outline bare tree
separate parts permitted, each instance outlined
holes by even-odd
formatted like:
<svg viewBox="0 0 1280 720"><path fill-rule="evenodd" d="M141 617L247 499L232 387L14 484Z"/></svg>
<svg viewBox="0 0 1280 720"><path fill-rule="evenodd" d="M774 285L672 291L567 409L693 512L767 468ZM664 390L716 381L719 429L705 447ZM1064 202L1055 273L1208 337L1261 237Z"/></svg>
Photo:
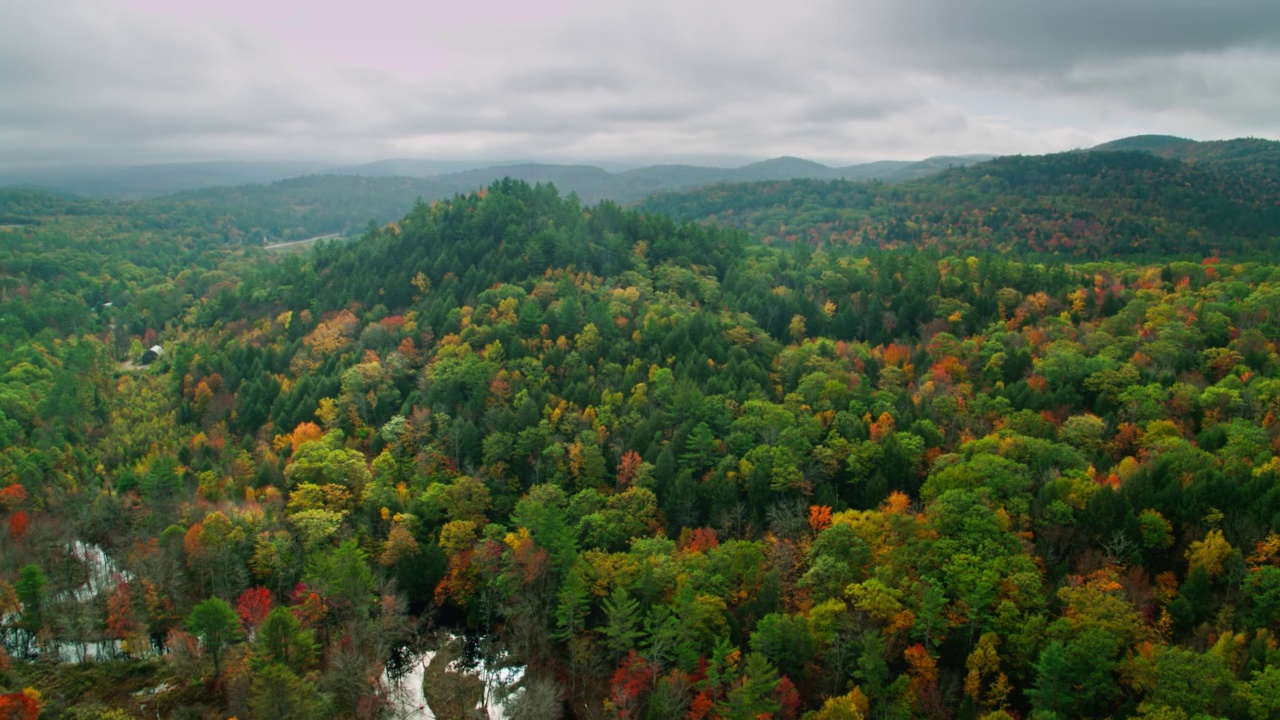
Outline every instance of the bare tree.
<svg viewBox="0 0 1280 720"><path fill-rule="evenodd" d="M564 689L553 676L539 674L537 675L527 675L522 682L522 686L505 705L506 714L510 717L531 720L560 720L564 713L563 703Z"/></svg>

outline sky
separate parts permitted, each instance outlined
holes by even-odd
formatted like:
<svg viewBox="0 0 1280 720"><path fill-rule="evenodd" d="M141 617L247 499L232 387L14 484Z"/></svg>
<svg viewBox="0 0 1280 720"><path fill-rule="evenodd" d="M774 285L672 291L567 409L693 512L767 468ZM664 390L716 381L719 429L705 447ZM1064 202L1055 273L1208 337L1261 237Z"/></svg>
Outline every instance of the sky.
<svg viewBox="0 0 1280 720"><path fill-rule="evenodd" d="M1041 153L1074 149L1133 134L1160 133L1206 140L1245 136L1280 138L1280 1L1262 0L498 0L459 2L434 0L3 0L0 4L0 165L174 162L219 159L307 159L356 162L385 158L664 162L750 160L791 154L834 164L970 153Z"/></svg>

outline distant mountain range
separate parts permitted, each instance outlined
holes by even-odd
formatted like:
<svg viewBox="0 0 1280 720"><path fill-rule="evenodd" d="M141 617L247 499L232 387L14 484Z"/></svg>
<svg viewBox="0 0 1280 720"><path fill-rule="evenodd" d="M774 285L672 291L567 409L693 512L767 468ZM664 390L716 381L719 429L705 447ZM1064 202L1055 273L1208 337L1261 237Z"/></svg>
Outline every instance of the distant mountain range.
<svg viewBox="0 0 1280 720"><path fill-rule="evenodd" d="M0 175L0 189L7 184L28 188L0 192L0 224L37 222L36 216L87 212L158 213L190 225L192 233L220 233L229 241L290 241L331 234L356 235L371 222L382 224L402 218L418 198L428 202L478 190L502 178L554 184L563 196L574 192L584 204L606 199L685 220L711 221L745 229L764 239L806 237L814 241L912 243L949 235L1014 250L1024 241L1031 247L1101 256L1120 250L1112 245L1122 241L1128 253L1175 246L1200 250L1272 247L1280 236L1280 142L1254 139L1200 142L1175 137L1147 135L1122 139L1085 150L1042 156L979 156L939 157L917 162L889 161L837 168L789 156L732 168L669 164L630 169L532 163L478 167L422 160L390 160L338 168L294 162L174 164L120 168L72 168L17 178ZM101 201L124 194L131 200L122 204ZM36 213L27 206L56 207L63 210ZM869 179L893 184L882 187L865 183ZM59 197L26 190L53 190ZM178 191L184 185L206 185Z"/></svg>
<svg viewBox="0 0 1280 720"><path fill-rule="evenodd" d="M323 172L327 166L322 163L298 161L227 161L222 162L173 163L130 166L64 166L19 170L0 170L0 187L22 188L74 195L93 199L134 200L151 198L199 188L273 182L292 177Z"/></svg>
<svg viewBox="0 0 1280 720"><path fill-rule="evenodd" d="M153 198L207 188L269 183L303 176L322 175L360 176L371 178L412 178L433 181L424 191L424 197L442 197L483 187L506 176L531 182L552 182L564 193L575 192L586 202L608 199L631 204L657 192L675 191L717 183L801 179L839 179L899 182L927 176L951 168L989 160L993 155L939 156L919 161L882 161L837 168L794 157L782 157L732 168L675 164L626 169L614 166L612 171L597 166L537 163L486 165L475 163L404 159L384 160L365 164L336 166L319 162L279 161L185 163L130 166L86 166L0 171L0 187L21 187L99 199L132 200Z"/></svg>
<svg viewBox="0 0 1280 720"><path fill-rule="evenodd" d="M987 250L1017 253L1025 251L1098 258L1126 255L1193 256L1232 254L1268 256L1280 251L1280 142L1256 139L1198 142L1167 136L1138 136L1089 149L1041 156L1007 156L891 186L876 187L861 183L804 179L719 185L654 195L638 205L642 211L742 229L765 241L891 248L932 247L948 253Z"/></svg>
<svg viewBox="0 0 1280 720"><path fill-rule="evenodd" d="M618 164L585 165L542 163L487 163L412 159L388 159L369 163L345 165L310 161L234 161L179 163L126 166L70 166L21 170L0 170L0 187L19 187L95 199L134 200L161 197L200 189L270 183L307 176L331 175L373 178L411 178L422 190L423 198L432 199L473 190L505 177L532 182L552 182L564 193L576 193L586 202L609 199L630 205L651 195L724 183L801 179L903 182L930 176L951 168L968 166L990 160L994 155L935 156L921 161L883 161L835 167L795 157L781 157L736 167L719 167L684 164L664 164L632 169ZM1280 143L1252 138L1204 142L1166 135L1140 135L1104 143L1087 151L1138 151L1187 162L1210 161L1221 164L1280 163Z"/></svg>

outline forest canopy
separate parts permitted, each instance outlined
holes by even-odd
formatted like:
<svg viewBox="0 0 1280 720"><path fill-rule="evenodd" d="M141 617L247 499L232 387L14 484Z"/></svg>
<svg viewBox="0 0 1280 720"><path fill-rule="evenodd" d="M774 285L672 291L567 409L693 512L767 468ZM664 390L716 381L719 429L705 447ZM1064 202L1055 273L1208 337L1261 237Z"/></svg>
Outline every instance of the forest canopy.
<svg viewBox="0 0 1280 720"><path fill-rule="evenodd" d="M1124 153L1076 154L997 160L899 186L810 181L722 186L652 199L637 209L561 196L554 187L508 180L444 201L415 203L400 220L296 252L270 252L233 224L181 200L115 204L6 190L0 201L0 517L0 596L5 604L0 703L58 717L377 717L389 712L381 674L437 626L471 638L467 652L525 667L513 712L522 717L873 718L1275 717L1280 710L1280 268L1267 254L1280 235L1273 167ZM460 702L468 682L441 670L429 683L439 718ZM101 586L88 581L92 544L120 570Z"/></svg>

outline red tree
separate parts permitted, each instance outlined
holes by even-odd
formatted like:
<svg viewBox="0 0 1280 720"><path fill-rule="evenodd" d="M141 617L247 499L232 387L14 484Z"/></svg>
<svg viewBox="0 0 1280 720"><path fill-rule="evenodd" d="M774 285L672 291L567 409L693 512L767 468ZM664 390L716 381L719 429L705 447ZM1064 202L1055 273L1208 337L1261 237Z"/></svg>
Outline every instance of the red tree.
<svg viewBox="0 0 1280 720"><path fill-rule="evenodd" d="M39 695L36 691L29 689L22 692L8 693L0 695L0 720L37 720L40 710Z"/></svg>
<svg viewBox="0 0 1280 720"><path fill-rule="evenodd" d="M28 494L23 485L15 483L0 490L0 508L6 509L17 506L26 500Z"/></svg>
<svg viewBox="0 0 1280 720"><path fill-rule="evenodd" d="M28 528L29 520L27 513L23 510L18 510L10 517L9 524L11 535L15 541L21 541L25 534Z"/></svg>
<svg viewBox="0 0 1280 720"><path fill-rule="evenodd" d="M139 630L139 624L133 613L132 604L128 583L120 583L107 598L107 613L104 630L107 637L122 640Z"/></svg>
<svg viewBox="0 0 1280 720"><path fill-rule="evenodd" d="M820 533L831 525L832 521L832 507L823 505L815 505L809 507L809 524L812 530L815 534Z"/></svg>
<svg viewBox="0 0 1280 720"><path fill-rule="evenodd" d="M250 632L256 631L272 608L273 603L270 591L264 587L246 589L239 597L236 603L236 611L242 622Z"/></svg>
<svg viewBox="0 0 1280 720"><path fill-rule="evenodd" d="M642 698L652 690L656 670L643 658L632 651L621 662L610 681L611 699L619 718L627 719L637 717L643 707Z"/></svg>
<svg viewBox="0 0 1280 720"><path fill-rule="evenodd" d="M784 675L780 681L774 695L779 704L780 708L778 716L779 720L793 720L799 717L803 704L799 694L793 683Z"/></svg>
<svg viewBox="0 0 1280 720"><path fill-rule="evenodd" d="M621 458L619 462L617 476L618 483L620 488L628 488L631 484L640 468L642 463L642 459L640 455L633 450L628 450Z"/></svg>

